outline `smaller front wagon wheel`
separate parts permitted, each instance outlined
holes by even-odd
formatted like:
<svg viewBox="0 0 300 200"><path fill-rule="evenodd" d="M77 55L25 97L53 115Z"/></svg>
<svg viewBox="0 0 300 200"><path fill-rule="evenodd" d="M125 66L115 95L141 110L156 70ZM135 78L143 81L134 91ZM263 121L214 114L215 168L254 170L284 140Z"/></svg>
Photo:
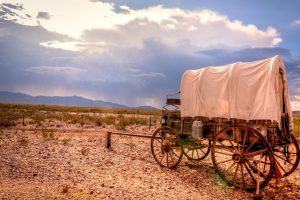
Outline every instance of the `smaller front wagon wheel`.
<svg viewBox="0 0 300 200"><path fill-rule="evenodd" d="M179 144L178 138L176 136L169 127L159 127L154 133L151 139L151 151L153 155L154 158L159 165L163 167L174 168L179 164L182 158L183 154Z"/></svg>

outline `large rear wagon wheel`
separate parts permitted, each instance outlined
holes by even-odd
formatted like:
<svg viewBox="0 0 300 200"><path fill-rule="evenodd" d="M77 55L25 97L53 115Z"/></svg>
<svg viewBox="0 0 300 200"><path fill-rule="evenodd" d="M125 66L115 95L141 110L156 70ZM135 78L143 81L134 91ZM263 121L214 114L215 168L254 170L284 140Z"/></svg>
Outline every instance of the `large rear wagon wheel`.
<svg viewBox="0 0 300 200"><path fill-rule="evenodd" d="M283 177L285 177L289 175L296 170L297 167L299 163L300 156L299 147L298 143L296 139L292 134L291 136L291 140L292 142L283 146L277 147L279 148L274 148L274 154L276 162L279 167L279 168L283 173Z"/></svg>
<svg viewBox="0 0 300 200"><path fill-rule="evenodd" d="M238 125L234 125L223 129L216 136L213 141L211 153L214 166L217 173L229 186L233 186L237 188L242 188L251 191L256 190L257 181L261 189L266 186L272 177L274 172L274 164L275 164L273 152L271 147L264 137L256 130L246 126Z"/></svg>
<svg viewBox="0 0 300 200"><path fill-rule="evenodd" d="M151 151L153 155L154 158L159 165L163 167L174 168L179 164L182 158L183 154L179 144L178 138L176 136L169 127L159 127L154 133L151 139Z"/></svg>

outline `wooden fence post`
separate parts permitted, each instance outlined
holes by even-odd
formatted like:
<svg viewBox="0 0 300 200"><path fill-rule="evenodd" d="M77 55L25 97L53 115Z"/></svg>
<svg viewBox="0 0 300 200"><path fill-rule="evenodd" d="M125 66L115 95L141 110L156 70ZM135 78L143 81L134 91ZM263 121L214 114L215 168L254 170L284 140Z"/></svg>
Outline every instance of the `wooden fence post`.
<svg viewBox="0 0 300 200"><path fill-rule="evenodd" d="M111 132L107 132L105 136L105 146L106 148L110 148L111 146Z"/></svg>
<svg viewBox="0 0 300 200"><path fill-rule="evenodd" d="M149 122L149 131L151 127L151 117L150 115Z"/></svg>

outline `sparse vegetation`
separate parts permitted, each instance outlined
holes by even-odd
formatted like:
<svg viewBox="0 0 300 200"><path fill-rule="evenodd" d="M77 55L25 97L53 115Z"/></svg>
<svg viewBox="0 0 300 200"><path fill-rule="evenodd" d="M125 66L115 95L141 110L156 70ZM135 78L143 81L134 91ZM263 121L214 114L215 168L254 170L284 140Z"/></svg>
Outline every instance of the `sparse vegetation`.
<svg viewBox="0 0 300 200"><path fill-rule="evenodd" d="M106 108L102 107L74 106L69 106L47 105L42 105L20 104L14 104L0 103L0 110L9 110L26 111L26 115L40 111L43 111L51 113L56 112L62 112L83 113L101 113L122 114L128 114L149 115L157 115L155 116L161 115L161 111L159 110L147 110L128 108Z"/></svg>
<svg viewBox="0 0 300 200"><path fill-rule="evenodd" d="M116 127L121 130L123 130L127 127L125 126L134 125L147 125L148 121L148 119L147 118L139 117L128 117L130 118L125 117L122 115L121 114L118 118L118 122L116 123Z"/></svg>
<svg viewBox="0 0 300 200"><path fill-rule="evenodd" d="M97 126L115 125L120 129L125 129L129 125L147 125L149 121L149 117L146 116L151 116L153 120L152 123L156 123L156 119L162 113L158 110L141 110L125 108L120 109L116 108L85 107L66 106L44 105L11 104L6 104L0 103L0 126L7 127L14 126L18 124L23 124L24 127L27 124L33 124L39 126L46 126L53 127L56 125L57 128L61 127L61 124L73 124ZM58 121L63 122L63 123L54 123Z"/></svg>

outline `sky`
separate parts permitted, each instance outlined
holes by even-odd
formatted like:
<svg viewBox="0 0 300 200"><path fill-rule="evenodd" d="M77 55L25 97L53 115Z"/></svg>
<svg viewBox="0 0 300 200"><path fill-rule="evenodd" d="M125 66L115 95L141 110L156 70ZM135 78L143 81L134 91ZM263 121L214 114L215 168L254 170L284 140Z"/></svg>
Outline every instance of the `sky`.
<svg viewBox="0 0 300 200"><path fill-rule="evenodd" d="M225 1L209 0L168 0L158 1L142 0L138 1L132 0L119 1L107 0L62 0L58 1L48 0L39 1L33 0L0 0L0 91L22 92L33 95L64 96L70 96L75 95L133 106L149 105L161 108L167 95L179 91L181 76L185 70L227 64L239 61L252 61L280 55L283 59L286 66L290 98L293 110L300 110L300 1L294 0L283 1L275 0L254 0L250 1L230 0Z"/></svg>

